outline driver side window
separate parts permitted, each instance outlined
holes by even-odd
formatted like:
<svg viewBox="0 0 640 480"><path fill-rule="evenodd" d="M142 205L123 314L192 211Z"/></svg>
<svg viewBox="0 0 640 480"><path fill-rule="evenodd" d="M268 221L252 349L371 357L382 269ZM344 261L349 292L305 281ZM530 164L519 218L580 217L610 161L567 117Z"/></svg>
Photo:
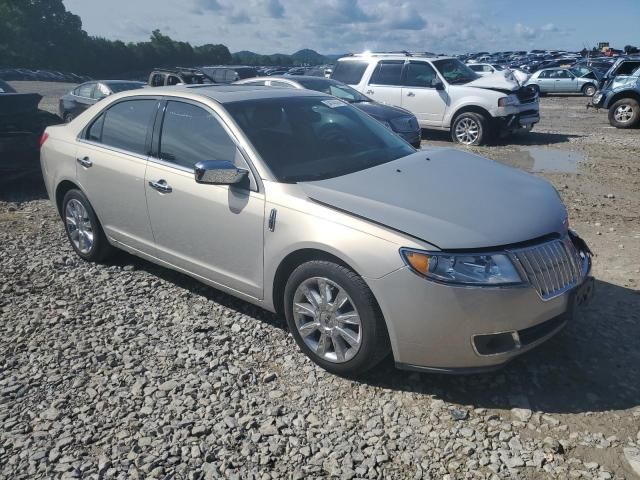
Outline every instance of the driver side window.
<svg viewBox="0 0 640 480"><path fill-rule="evenodd" d="M415 87L424 87L431 88L433 80L436 78L436 72L429 64L422 62L415 62L411 61L407 67L406 77L403 83L404 86Z"/></svg>
<svg viewBox="0 0 640 480"><path fill-rule="evenodd" d="M161 130L159 158L163 160L192 170L196 163L206 160L224 160L235 163L236 151L236 145L215 116L203 108L191 104L175 101L168 101Z"/></svg>

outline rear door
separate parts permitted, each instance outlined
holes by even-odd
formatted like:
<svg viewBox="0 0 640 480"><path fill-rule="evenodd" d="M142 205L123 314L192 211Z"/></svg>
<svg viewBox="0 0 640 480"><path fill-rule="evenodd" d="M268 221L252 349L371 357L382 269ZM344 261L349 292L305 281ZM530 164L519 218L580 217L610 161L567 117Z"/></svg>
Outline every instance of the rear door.
<svg viewBox="0 0 640 480"><path fill-rule="evenodd" d="M405 60L382 60L379 61L370 78L366 89L364 93L372 98L376 101L398 106L402 106L402 83L401 85L402 72Z"/></svg>
<svg viewBox="0 0 640 480"><path fill-rule="evenodd" d="M107 235L112 238L133 248L148 252L153 248L153 240L146 207L144 180L151 135L152 123L159 104L158 98L138 97L115 103L93 120L82 134L82 138L78 144L76 173L79 184L91 203Z"/></svg>
<svg viewBox="0 0 640 480"><path fill-rule="evenodd" d="M568 70L562 69L556 73L555 84L555 91L560 92L577 92L579 89L577 80Z"/></svg>
<svg viewBox="0 0 640 480"><path fill-rule="evenodd" d="M552 92L555 88L555 83L553 78L551 78L552 70L542 70L534 81L538 85L541 92Z"/></svg>
<svg viewBox="0 0 640 480"><path fill-rule="evenodd" d="M171 264L209 280L256 298L262 298L264 206L264 194L258 191L255 178L247 185L219 185L197 184L194 178L194 164L206 160L228 160L242 168L250 169L229 131L218 116L206 106L190 101L173 99L166 102L160 129L146 173L145 185L149 216L159 257Z"/></svg>
<svg viewBox="0 0 640 480"><path fill-rule="evenodd" d="M433 67L428 62L416 61L412 60L406 65L402 83L402 107L412 112L417 118L422 127L433 126L440 126L442 122L446 110L448 97L446 91L442 90L437 90L432 86L432 82L439 77Z"/></svg>

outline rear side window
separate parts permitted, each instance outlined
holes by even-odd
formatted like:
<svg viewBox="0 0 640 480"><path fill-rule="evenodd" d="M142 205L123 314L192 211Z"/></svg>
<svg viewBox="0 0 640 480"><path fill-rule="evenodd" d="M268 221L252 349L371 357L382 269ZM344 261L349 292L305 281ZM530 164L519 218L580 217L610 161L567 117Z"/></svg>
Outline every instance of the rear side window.
<svg viewBox="0 0 640 480"><path fill-rule="evenodd" d="M337 63L333 72L331 78L346 84L359 84L368 65L368 62L356 61L342 61Z"/></svg>
<svg viewBox="0 0 640 480"><path fill-rule="evenodd" d="M93 90L95 86L94 82L89 84L83 85L78 88L77 91L76 95L81 96L79 97L91 98Z"/></svg>
<svg viewBox="0 0 640 480"><path fill-rule="evenodd" d="M429 64L422 62L411 62L408 66L406 76L404 83L405 86L420 87L431 87L433 81L436 77L436 72Z"/></svg>
<svg viewBox="0 0 640 480"><path fill-rule="evenodd" d="M101 139L100 143L130 152L143 155L147 154L145 146L148 129L149 129L152 117L156 110L157 101L153 99L146 100L133 100L121 102L108 109L104 116Z"/></svg>
<svg viewBox="0 0 640 480"><path fill-rule="evenodd" d="M214 115L202 108L194 105L181 102L169 101L167 106L162 128L160 143L160 159L191 169L198 162L208 160L226 160L234 163L236 148L235 144Z"/></svg>
<svg viewBox="0 0 640 480"><path fill-rule="evenodd" d="M105 114L101 114L99 118L94 121L87 131L86 138L88 140L96 142L100 142L102 137L102 130L104 123Z"/></svg>
<svg viewBox="0 0 640 480"><path fill-rule="evenodd" d="M391 60L387 61L383 61L379 62L370 80L369 84L382 85L389 85L396 86L401 84L401 77L404 61L396 61Z"/></svg>

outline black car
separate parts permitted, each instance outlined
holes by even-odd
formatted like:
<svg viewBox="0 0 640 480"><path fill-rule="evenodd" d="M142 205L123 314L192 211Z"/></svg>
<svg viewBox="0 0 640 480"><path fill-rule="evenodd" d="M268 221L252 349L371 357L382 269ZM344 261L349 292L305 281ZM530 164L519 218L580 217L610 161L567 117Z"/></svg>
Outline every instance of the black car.
<svg viewBox="0 0 640 480"><path fill-rule="evenodd" d="M67 123L90 107L101 99L113 94L128 90L143 88L146 84L142 82L133 81L111 80L105 81L91 81L80 85L73 90L62 97L59 102L59 115Z"/></svg>
<svg viewBox="0 0 640 480"><path fill-rule="evenodd" d="M394 106L378 103L349 86L335 80L321 77L311 76L269 76L237 81L236 84L285 88L307 89L329 94L353 105L376 119L416 148L420 148L421 140L421 129L414 114L404 109Z"/></svg>

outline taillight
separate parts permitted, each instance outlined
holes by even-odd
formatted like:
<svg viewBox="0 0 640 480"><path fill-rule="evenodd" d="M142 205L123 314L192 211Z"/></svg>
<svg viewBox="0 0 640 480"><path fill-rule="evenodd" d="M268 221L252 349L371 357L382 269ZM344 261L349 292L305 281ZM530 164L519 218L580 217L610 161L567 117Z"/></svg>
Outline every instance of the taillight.
<svg viewBox="0 0 640 480"><path fill-rule="evenodd" d="M41 148L42 147L49 137L49 134L45 132L41 136L39 144Z"/></svg>

